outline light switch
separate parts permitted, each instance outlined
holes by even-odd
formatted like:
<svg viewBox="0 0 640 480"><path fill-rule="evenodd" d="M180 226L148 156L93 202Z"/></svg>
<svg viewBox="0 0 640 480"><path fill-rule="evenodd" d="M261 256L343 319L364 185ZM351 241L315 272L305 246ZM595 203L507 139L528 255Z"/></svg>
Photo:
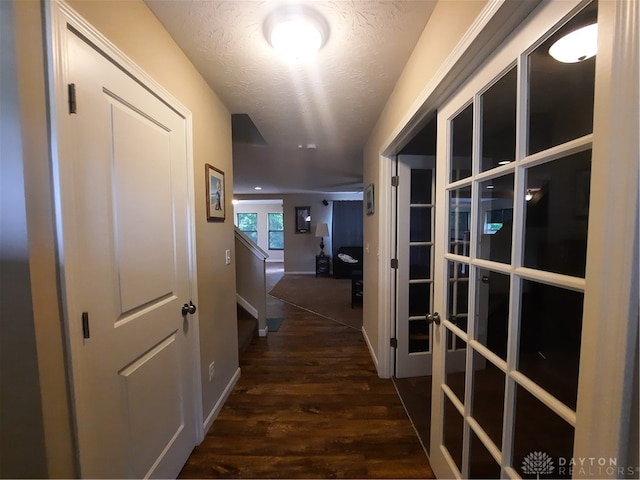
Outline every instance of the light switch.
<svg viewBox="0 0 640 480"><path fill-rule="evenodd" d="M231 253L230 249L226 249L228 250L225 250L225 264L228 265L231 263Z"/></svg>

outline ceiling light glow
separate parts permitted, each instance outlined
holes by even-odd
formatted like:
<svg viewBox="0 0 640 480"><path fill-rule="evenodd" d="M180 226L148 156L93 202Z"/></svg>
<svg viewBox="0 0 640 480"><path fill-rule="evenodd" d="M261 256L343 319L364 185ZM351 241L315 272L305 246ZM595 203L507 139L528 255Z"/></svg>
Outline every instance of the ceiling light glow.
<svg viewBox="0 0 640 480"><path fill-rule="evenodd" d="M262 187L258 186L255 186L254 189L255 190L260 191L258 190L262 190Z"/></svg>
<svg viewBox="0 0 640 480"><path fill-rule="evenodd" d="M558 61L564 63L574 63L581 62L596 55L597 51L597 24L591 24L573 31L559 39L550 47L549 54Z"/></svg>
<svg viewBox="0 0 640 480"><path fill-rule="evenodd" d="M301 61L311 58L326 42L328 38L328 25L322 16L310 8L302 6L286 6L271 13L264 22L264 33L267 40L277 52L286 58L296 61Z"/></svg>

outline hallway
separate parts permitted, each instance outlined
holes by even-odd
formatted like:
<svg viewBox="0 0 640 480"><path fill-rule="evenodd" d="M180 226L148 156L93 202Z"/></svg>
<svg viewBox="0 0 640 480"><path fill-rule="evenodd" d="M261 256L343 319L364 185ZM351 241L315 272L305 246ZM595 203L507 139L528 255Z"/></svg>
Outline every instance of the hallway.
<svg viewBox="0 0 640 480"><path fill-rule="evenodd" d="M240 359L242 375L202 444L195 449L181 473L180 478L434 478L428 460L419 442L391 381L378 378L361 332L268 297L268 316L281 316L284 320L278 331L269 333L267 337L255 338ZM268 289L278 280L273 277L281 273L269 270Z"/></svg>

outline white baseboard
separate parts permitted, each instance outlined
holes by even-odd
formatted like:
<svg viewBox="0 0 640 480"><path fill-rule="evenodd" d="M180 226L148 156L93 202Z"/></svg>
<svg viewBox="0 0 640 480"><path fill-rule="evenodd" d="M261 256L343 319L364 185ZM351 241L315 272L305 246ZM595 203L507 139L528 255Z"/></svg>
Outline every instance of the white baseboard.
<svg viewBox="0 0 640 480"><path fill-rule="evenodd" d="M260 318L259 317L258 310L254 307L246 300L243 297L236 293L237 303L239 304L249 313L256 319Z"/></svg>
<svg viewBox="0 0 640 480"><path fill-rule="evenodd" d="M368 348L374 364L379 376L380 376L379 365L379 363L375 353L364 326L362 328L362 333L366 344Z"/></svg>
<svg viewBox="0 0 640 480"><path fill-rule="evenodd" d="M241 372L240 368L238 368L225 388L222 394L205 420L203 425L203 429L206 437L206 434L211 427L214 421L238 380L240 378Z"/></svg>
<svg viewBox="0 0 640 480"><path fill-rule="evenodd" d="M267 325L264 329L258 329L259 337L266 337L268 334L268 327Z"/></svg>

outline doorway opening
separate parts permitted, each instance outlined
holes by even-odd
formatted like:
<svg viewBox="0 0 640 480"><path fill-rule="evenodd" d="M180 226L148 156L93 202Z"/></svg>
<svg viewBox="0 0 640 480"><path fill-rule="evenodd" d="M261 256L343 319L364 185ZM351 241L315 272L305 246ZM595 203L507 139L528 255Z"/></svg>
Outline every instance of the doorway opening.
<svg viewBox="0 0 640 480"><path fill-rule="evenodd" d="M393 376L394 384L424 448L428 453L430 446L431 404L431 379L432 325L426 320L426 315L433 311L433 255L436 135L436 113L395 157L392 164L393 176L398 178L392 195L394 234L393 257L398 260L398 268L394 270L394 312L395 336L397 344Z"/></svg>

